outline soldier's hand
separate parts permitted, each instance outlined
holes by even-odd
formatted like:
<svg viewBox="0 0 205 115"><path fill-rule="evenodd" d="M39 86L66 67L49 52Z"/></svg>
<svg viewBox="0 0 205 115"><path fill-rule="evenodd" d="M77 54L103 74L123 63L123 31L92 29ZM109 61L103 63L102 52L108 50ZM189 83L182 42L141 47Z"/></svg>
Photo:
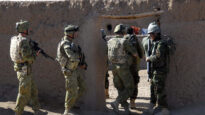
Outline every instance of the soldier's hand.
<svg viewBox="0 0 205 115"><path fill-rule="evenodd" d="M148 56L147 58L146 56L146 60L147 62L150 61Z"/></svg>
<svg viewBox="0 0 205 115"><path fill-rule="evenodd" d="M36 54L38 56L40 54L41 50L38 50Z"/></svg>

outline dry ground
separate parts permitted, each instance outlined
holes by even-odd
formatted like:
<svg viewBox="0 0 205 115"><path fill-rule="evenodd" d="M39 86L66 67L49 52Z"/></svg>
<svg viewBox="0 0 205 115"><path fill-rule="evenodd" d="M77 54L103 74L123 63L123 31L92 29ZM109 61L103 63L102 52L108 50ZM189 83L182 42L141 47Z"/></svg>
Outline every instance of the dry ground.
<svg viewBox="0 0 205 115"><path fill-rule="evenodd" d="M150 115L145 111L148 109L149 103L150 93L149 86L149 82L147 82L147 77L146 70L141 70L140 72L140 76L139 91L137 100L135 101L136 105L136 109L131 109L132 115ZM7 86L3 88L0 89L6 89L0 91L0 115L14 115L14 113L13 111L15 107L15 99L13 98L16 98L17 88L12 86ZM112 74L110 71L109 73L111 76L110 78L109 76L110 85L109 89L110 97L109 99L106 99L106 106L107 108L105 112L93 111L83 111L78 109L74 109L72 110L75 115L115 115L113 111L111 105L110 107L110 102L113 102L117 96L117 92L113 85L112 78ZM50 104L50 102L45 102L40 100L43 109L41 109L42 113L40 114L45 115L61 115L64 110L63 105L63 103L56 103L54 100L55 103ZM205 115L205 105L202 105L198 106L189 106L187 107L174 110L171 110L171 115ZM26 106L25 109L25 111L23 115L33 115L33 111L31 107L30 106ZM123 115L124 111L121 106L120 108L120 115ZM7 93L9 92L14 92L12 93Z"/></svg>
<svg viewBox="0 0 205 115"><path fill-rule="evenodd" d="M143 114L144 111L148 109L149 103L150 93L149 86L149 82L147 82L147 77L146 70L142 70L139 72L140 78L140 82L138 86L138 97L136 101L135 100L136 105L136 109L132 109L131 111L133 115ZM110 71L109 73L111 77L109 77L110 87L109 86L110 99L108 99L106 100L107 104L107 107L110 109L112 109L110 105L110 102L114 101L117 96L117 90L114 88L112 79L113 79L112 73ZM121 108L120 109L121 111L125 111ZM123 115L123 112L122 113Z"/></svg>
<svg viewBox="0 0 205 115"><path fill-rule="evenodd" d="M134 110L132 110L133 115L138 114L142 114L144 110L146 110L149 103L149 83L147 82L146 71L144 70L143 69L140 73L141 79L140 78L139 91L138 98L136 101L137 108ZM13 111L15 107L15 98L16 98L17 88L11 87L4 87L5 91L0 92L2 94L0 98L0 115L14 115L14 113ZM107 111L105 112L87 111L80 111L76 109L72 110L79 115L110 115L114 114L111 107L110 106L110 102L114 101L117 95L117 92L113 85L112 78L112 74L110 78L109 76L110 86L109 90L110 94L110 99L107 99L106 101ZM45 103L41 103L43 109L41 109L42 113L42 115L61 115L61 114L63 111L63 105L58 105L60 104L54 105L50 105L48 107ZM23 115L33 115L33 111L31 107L30 106L26 106L25 109L25 111ZM14 92L13 95L9 95L9 93L5 93L9 90L13 89L11 90L14 90L11 92ZM124 109L120 108L121 112L122 110L121 114L123 114L123 110ZM8 95L10 97L14 97L14 98L10 99L8 99ZM111 72L110 73L111 75ZM10 101L11 100L13 101Z"/></svg>

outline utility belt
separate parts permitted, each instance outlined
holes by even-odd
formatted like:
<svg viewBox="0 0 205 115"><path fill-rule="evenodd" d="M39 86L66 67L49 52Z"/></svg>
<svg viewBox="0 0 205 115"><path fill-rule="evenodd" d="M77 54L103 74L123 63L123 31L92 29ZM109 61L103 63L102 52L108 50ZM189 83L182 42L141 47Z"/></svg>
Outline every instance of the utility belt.
<svg viewBox="0 0 205 115"><path fill-rule="evenodd" d="M23 62L21 63L17 63L18 65L23 66L30 64L27 62Z"/></svg>
<svg viewBox="0 0 205 115"><path fill-rule="evenodd" d="M24 62L22 63L15 63L14 66L14 70L17 71L21 71L26 73L27 74L31 72L31 66L28 62Z"/></svg>

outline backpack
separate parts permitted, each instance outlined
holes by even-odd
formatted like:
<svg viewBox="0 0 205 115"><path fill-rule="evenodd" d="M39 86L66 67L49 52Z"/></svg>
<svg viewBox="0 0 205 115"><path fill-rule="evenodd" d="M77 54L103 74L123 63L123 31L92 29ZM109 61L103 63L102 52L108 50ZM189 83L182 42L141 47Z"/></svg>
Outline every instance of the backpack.
<svg viewBox="0 0 205 115"><path fill-rule="evenodd" d="M67 65L68 59L66 56L65 52L63 51L62 46L67 43L69 43L69 42L61 40L58 44L57 51L57 55L56 59L62 67L65 67Z"/></svg>
<svg viewBox="0 0 205 115"><path fill-rule="evenodd" d="M166 44L167 48L167 52L169 56L174 54L176 50L176 44L174 40L171 36L164 35L163 34L162 39Z"/></svg>
<svg viewBox="0 0 205 115"><path fill-rule="evenodd" d="M19 48L21 41L26 40L26 38L25 37L21 37L15 36L11 38L10 47L10 56L12 61L18 63L20 63L24 61L22 58L22 56L20 54L20 48Z"/></svg>
<svg viewBox="0 0 205 115"><path fill-rule="evenodd" d="M169 68L170 60L170 56L174 55L174 54L176 50L176 44L174 40L171 36L164 35L163 34L162 39L165 43L167 48L167 63Z"/></svg>
<svg viewBox="0 0 205 115"><path fill-rule="evenodd" d="M108 49L108 60L112 63L122 64L126 62L127 58L126 60L126 52L124 50L124 46L123 46L125 41L127 40L123 38L114 38L110 39L107 43Z"/></svg>

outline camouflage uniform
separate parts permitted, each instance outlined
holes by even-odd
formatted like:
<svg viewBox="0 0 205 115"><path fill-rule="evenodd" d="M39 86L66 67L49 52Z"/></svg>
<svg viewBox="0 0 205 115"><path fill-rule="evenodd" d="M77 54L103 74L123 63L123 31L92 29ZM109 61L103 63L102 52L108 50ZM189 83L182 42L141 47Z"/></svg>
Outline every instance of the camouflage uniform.
<svg viewBox="0 0 205 115"><path fill-rule="evenodd" d="M29 103L32 105L34 111L38 111L40 107L40 105L38 99L38 90L36 86L32 77L32 63L34 62L36 55L35 56L36 52L33 49L33 45L30 39L22 36L21 33L17 36L15 36L11 38L10 53L12 60L14 63L14 69L17 73L17 77L19 81L19 89L17 98L16 103L16 107L15 109L16 115L21 115L23 112L25 106ZM25 26L24 24L28 23L27 21L23 22L24 21L18 22L24 26ZM17 26L21 29L22 29L19 25ZM23 31L18 31L21 32Z"/></svg>
<svg viewBox="0 0 205 115"><path fill-rule="evenodd" d="M152 96L151 101L153 104L157 104L159 108L167 108L166 96L165 85L168 69L167 61L168 57L168 50L167 45L165 41L161 39L161 35L160 33L161 31L159 25L155 22L153 22L149 24L148 29L148 34L150 34L150 36L146 38L143 39L144 44L147 58L145 60L151 62L151 69L152 73L151 74L151 96ZM151 54L149 57L147 54L149 38L151 43L150 48Z"/></svg>
<svg viewBox="0 0 205 115"><path fill-rule="evenodd" d="M129 104L127 103L127 99L133 94L134 88L134 82L133 77L130 71L130 66L132 62L132 57L128 55L128 52L134 55L137 55L137 51L136 50L129 41L130 40L125 39L124 36L123 36L119 34L115 37L111 39L107 42L108 46L108 58L111 63L113 68L112 71L114 78L113 80L114 84L114 85L118 91L118 97L117 97L115 102L111 103L111 105L114 109L114 111L118 112L118 105L121 104L123 108L124 107L126 112L129 112ZM119 24L121 25L117 25L115 29L115 33L119 33L118 32L117 30L121 30L120 32L122 33L123 28L119 26L122 26L123 25ZM114 46L118 46L119 47L117 47L113 49ZM121 46L119 46L119 44L123 45ZM116 52L114 51L117 50Z"/></svg>
<svg viewBox="0 0 205 115"><path fill-rule="evenodd" d="M157 40L153 41L152 53L150 57L148 57L149 61L152 63L153 73L153 77L152 81L154 85L154 93L157 103L159 107L167 107L166 96L165 88L165 84L167 76L168 69L167 64L167 50L166 43L162 40Z"/></svg>
<svg viewBox="0 0 205 115"><path fill-rule="evenodd" d="M64 37L58 45L57 55L57 59L61 66L63 74L64 74L65 78L65 87L66 91L65 102L65 113L63 114L68 114L69 111L73 106L78 98L81 97L85 89L84 81L82 77L82 72L80 66L79 68L80 59L80 55L78 46L76 46L73 42L68 36L64 36ZM73 26L72 24L71 26Z"/></svg>
<svg viewBox="0 0 205 115"><path fill-rule="evenodd" d="M143 49L141 43L139 42L137 37L135 36L137 35L131 34L133 35L128 34L125 38L129 40L129 41L134 47L137 51L138 55L138 58L134 57L135 56L130 55L132 58L133 62L130 67L130 70L133 77L134 81L135 88L133 94L130 98L131 100L135 100L137 98L138 92L138 85L140 78L138 72L139 71L140 59L143 58Z"/></svg>
<svg viewBox="0 0 205 115"><path fill-rule="evenodd" d="M130 71L130 65L132 62L132 58L127 56L128 61L124 63L120 64L116 63L112 63L112 64L114 68L112 71L114 77L113 82L114 82L114 86L117 88L118 92L118 96L116 100L118 102L124 107L126 107L128 106L127 99L133 94L134 88L134 82L133 77ZM127 39L125 43L124 42L124 47L126 51L132 52L133 53L131 54L136 53L136 51L131 45L128 41ZM125 39L121 37L123 36L116 36L116 38L121 39ZM126 58L125 56L124 58Z"/></svg>
<svg viewBox="0 0 205 115"><path fill-rule="evenodd" d="M151 73L153 73L151 70L150 74L151 72L150 76L151 80L150 78L150 91L151 97L150 102L155 105L156 103L156 97L154 91L154 84L152 78L153 78L153 74ZM143 38L142 42L144 49L146 58L147 57L149 56L147 56L148 52L147 54L148 50L148 43L150 38L148 37L144 37L146 38ZM152 46L152 41L150 40L151 41L150 46L151 48Z"/></svg>

